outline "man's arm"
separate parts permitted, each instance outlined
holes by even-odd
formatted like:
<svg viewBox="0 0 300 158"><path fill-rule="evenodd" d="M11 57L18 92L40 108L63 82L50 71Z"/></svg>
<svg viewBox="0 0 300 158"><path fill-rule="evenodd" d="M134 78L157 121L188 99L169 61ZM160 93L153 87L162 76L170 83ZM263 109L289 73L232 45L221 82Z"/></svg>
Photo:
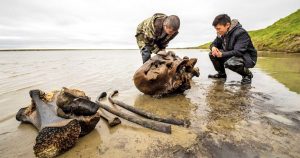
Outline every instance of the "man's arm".
<svg viewBox="0 0 300 158"><path fill-rule="evenodd" d="M142 49L147 46L149 51L152 51L150 52L154 53L159 51L159 46L158 48L157 44L154 43L154 39L152 37L151 39L151 34L149 38L149 36L146 36L150 34L141 33L137 35L136 36L138 45L140 49Z"/></svg>
<svg viewBox="0 0 300 158"><path fill-rule="evenodd" d="M144 39L145 45L150 47L151 48L151 52L156 54L158 52L162 49L160 47L156 42L155 44L155 39L154 28L152 28L152 27L149 22L148 27L145 27L144 34Z"/></svg>
<svg viewBox="0 0 300 158"><path fill-rule="evenodd" d="M234 49L230 51L222 52L222 57L231 57L233 56L242 57L243 55L247 50L248 44L249 46L250 38L247 32L244 32L242 33L237 37L236 42L234 46Z"/></svg>
<svg viewBox="0 0 300 158"><path fill-rule="evenodd" d="M221 53L219 49L223 48L222 47L222 39L218 37L217 36L210 46L211 54L213 56L217 57L221 57Z"/></svg>
<svg viewBox="0 0 300 158"><path fill-rule="evenodd" d="M222 42L221 38L217 37L215 39L210 46L210 50L212 51L212 47L214 47L220 49L222 48Z"/></svg>
<svg viewBox="0 0 300 158"><path fill-rule="evenodd" d="M168 45L169 42L177 36L179 32L178 31L176 32L172 35L168 37L167 37L162 41L158 43L157 42L157 46L161 49L165 49Z"/></svg>

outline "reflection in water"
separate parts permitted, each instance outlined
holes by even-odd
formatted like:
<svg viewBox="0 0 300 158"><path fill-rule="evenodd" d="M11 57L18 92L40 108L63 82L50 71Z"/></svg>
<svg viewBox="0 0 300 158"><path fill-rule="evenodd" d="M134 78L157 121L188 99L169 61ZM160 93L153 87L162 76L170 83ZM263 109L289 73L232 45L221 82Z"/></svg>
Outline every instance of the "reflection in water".
<svg viewBox="0 0 300 158"><path fill-rule="evenodd" d="M207 104L211 110L208 115L208 119L207 128L213 131L217 132L221 132L224 130L234 130L236 124L242 120L245 120L250 110L251 99L248 95L249 90L251 87L244 86L240 86L240 84L234 84L224 85L224 82L216 80L212 82L212 83L208 88L206 99Z"/></svg>
<svg viewBox="0 0 300 158"><path fill-rule="evenodd" d="M84 153L88 154L88 157L94 157L99 156L99 152L102 152L94 149L101 149L102 141L100 134L98 130L94 129L92 132L85 136L80 138L78 142L70 151L71 152L67 152L60 156L61 158L68 157L87 157L87 155L82 154Z"/></svg>
<svg viewBox="0 0 300 158"><path fill-rule="evenodd" d="M161 116L172 117L183 119L190 118L191 111L196 107L189 101L191 100L187 98L183 95L175 95L164 98L158 99L152 97L147 95L146 95L141 94L136 97L134 104L135 107L142 109Z"/></svg>
<svg viewBox="0 0 300 158"><path fill-rule="evenodd" d="M299 95L300 91L300 61L299 63L300 58L300 54L263 54L261 58L258 59L258 67L265 71L274 78L287 87L292 91L297 92Z"/></svg>

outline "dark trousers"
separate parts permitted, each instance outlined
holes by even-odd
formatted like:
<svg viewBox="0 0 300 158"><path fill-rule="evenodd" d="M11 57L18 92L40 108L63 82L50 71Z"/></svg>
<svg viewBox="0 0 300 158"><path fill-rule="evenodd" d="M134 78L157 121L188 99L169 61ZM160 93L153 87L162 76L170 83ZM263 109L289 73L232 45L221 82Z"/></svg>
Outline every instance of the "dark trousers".
<svg viewBox="0 0 300 158"><path fill-rule="evenodd" d="M235 57L235 56L228 58L220 57L222 58L214 57L210 52L209 54L210 60L211 60L216 71L221 74L225 74L225 68L227 68L241 75L242 76L246 76L251 74L251 71L247 68L244 65L244 59L240 57Z"/></svg>

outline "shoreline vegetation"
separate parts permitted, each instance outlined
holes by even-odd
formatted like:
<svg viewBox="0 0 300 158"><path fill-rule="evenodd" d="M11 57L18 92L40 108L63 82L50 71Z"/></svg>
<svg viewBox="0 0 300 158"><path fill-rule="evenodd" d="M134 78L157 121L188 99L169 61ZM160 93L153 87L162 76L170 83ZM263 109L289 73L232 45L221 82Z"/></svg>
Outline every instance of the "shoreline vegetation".
<svg viewBox="0 0 300 158"><path fill-rule="evenodd" d="M277 21L273 24L263 29L249 31L249 35L250 35L252 40L255 47L258 51L280 52L293 53L300 53L300 9L297 10L297 11L291 14L284 18L282 18ZM193 48L204 49L208 49L211 43L212 42L209 42Z"/></svg>

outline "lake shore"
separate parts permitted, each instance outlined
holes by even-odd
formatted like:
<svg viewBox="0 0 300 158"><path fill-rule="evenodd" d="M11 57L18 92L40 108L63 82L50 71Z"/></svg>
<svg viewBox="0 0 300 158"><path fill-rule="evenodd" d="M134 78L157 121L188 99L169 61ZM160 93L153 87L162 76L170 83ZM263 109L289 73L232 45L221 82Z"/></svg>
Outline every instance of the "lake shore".
<svg viewBox="0 0 300 158"><path fill-rule="evenodd" d="M277 55L272 53L259 57L257 66L251 70L254 75L252 86L241 86L240 81L242 77L226 69L228 77L226 82L208 79L207 75L215 71L208 57L208 51L195 49L175 49L175 55L193 57L198 59L196 66L200 68L200 77L193 80L191 89L181 94L158 99L143 94L136 89L132 80L133 73L141 66L141 58L138 50L92 50L48 51L37 53L33 51L4 51L0 53L0 130L0 154L4 157L34 157L33 148L37 131L31 124L22 124L15 120L15 115L18 110L30 103L29 90L38 89L48 92L66 87L81 89L94 100L103 90L109 93L115 90L119 90L119 95L115 98L128 104L160 116L190 119L191 123L189 128L173 126L171 135L149 130L122 119L122 124L110 129L102 119L91 133L79 139L78 143L70 150L59 157L63 158L80 157L115 157L119 158L136 157L236 157L299 157L300 135L300 89L298 85L300 77L300 68L299 61L300 57L296 54L285 54ZM103 102L109 105L108 99Z"/></svg>

